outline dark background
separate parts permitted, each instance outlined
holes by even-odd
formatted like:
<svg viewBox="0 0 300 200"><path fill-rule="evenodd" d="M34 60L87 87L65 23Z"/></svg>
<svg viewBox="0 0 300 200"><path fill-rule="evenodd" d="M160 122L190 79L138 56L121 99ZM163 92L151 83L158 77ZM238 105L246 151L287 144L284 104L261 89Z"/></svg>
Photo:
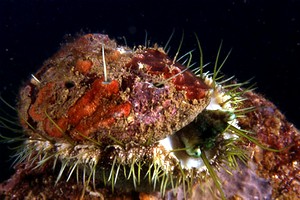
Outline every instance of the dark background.
<svg viewBox="0 0 300 200"><path fill-rule="evenodd" d="M30 74L35 72L43 62L59 49L60 45L66 41L66 37L73 37L81 33L97 32L109 34L113 38L117 39L124 43L121 37L125 36L129 46L144 44L146 30L151 41L163 45L175 28L175 36L171 43L171 55L176 51L182 32L186 32L182 53L196 48L195 32L200 39L204 53L204 62L214 62L219 43L223 40L222 57L232 48L232 53L222 71L229 75L235 75L241 82L253 77L258 87L256 91L263 94L280 108L287 118L300 128L300 121L298 117L300 112L300 81L299 76L300 54L300 2L295 0L276 1L252 0L227 0L169 1L169 3L161 1L103 1L99 0L75 1L50 0L46 1L30 0L16 1L0 0L0 91L3 98L14 105L18 89L22 83L30 78ZM7 178L11 172L8 149L6 145L0 143L0 181ZM1 129L1 133L12 134L8 130ZM1 107L5 109L2 102Z"/></svg>

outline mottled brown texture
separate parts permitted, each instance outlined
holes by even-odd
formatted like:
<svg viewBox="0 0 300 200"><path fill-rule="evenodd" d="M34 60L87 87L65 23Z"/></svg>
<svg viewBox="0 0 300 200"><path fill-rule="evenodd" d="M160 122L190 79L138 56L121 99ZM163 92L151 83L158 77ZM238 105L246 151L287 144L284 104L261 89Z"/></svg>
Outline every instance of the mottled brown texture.
<svg viewBox="0 0 300 200"><path fill-rule="evenodd" d="M257 172L259 176L263 177L271 182L273 189L272 197L278 199L300 199L300 135L298 130L292 124L288 122L283 114L272 103L256 93L247 93L246 96L249 100L246 101L244 106L256 106L256 111L248 113L246 118L240 119L240 125L246 129L253 131L261 143L273 149L282 149L282 152L278 153L262 149L252 145L253 153L253 159L257 164Z"/></svg>
<svg viewBox="0 0 300 200"><path fill-rule="evenodd" d="M196 77L191 71L187 71L179 76L176 76L176 74L179 74L187 68L181 65L177 64L163 53L154 49L147 49L143 52L139 53L133 57L131 62L127 64L129 67L138 69L139 63L143 63L150 74L161 75L168 81L155 83L159 86L163 86L166 82L170 81L173 82L177 90L186 92L186 95L189 100L200 99L204 98L209 87L200 79ZM171 66L171 69L170 69L165 66ZM169 78L174 77L171 79Z"/></svg>
<svg viewBox="0 0 300 200"><path fill-rule="evenodd" d="M0 196L6 199L140 199L144 200L159 199L216 199L220 198L220 190L205 171L191 176L195 169L191 169L188 173L181 168L178 160L157 142L183 128L189 129L186 133L197 127L188 125L203 111L210 101L209 88L206 84L183 66L169 58L161 48L140 48L133 50L126 47L118 47L116 43L105 35L95 34L88 34L68 43L56 54L44 63L43 67L35 74L36 79L26 84L20 91L19 114L21 123L28 138L25 140L24 150L28 151L21 163L15 166L16 172L10 179L0 185ZM272 103L254 92L246 92L241 108L256 107L255 111L246 113L246 117L237 119L241 128L253 132L252 136L265 146L274 149L280 149L280 152L270 151L248 141L236 143L246 150L251 158L247 164L240 163L240 167L232 171L232 175L226 172L226 164L213 163L222 185L225 196L229 199L248 199L252 197L263 199L295 199L300 198L300 136L298 130L290 124ZM136 186L129 176L140 175L144 177L147 172L152 173L157 166L164 168L149 179L159 179L156 192L153 192L152 183L147 179L141 179L141 185ZM177 193L171 190L171 183L162 179L184 179L183 175L190 175L195 183L188 188L180 185L183 181L178 183ZM109 176L119 166L124 177L120 175L114 186L103 184L107 179L100 176ZM95 180L87 182L88 172L92 167L95 171ZM103 58L107 64L108 81L104 81ZM158 191L163 191L164 183L167 190L164 197ZM75 174L70 173L72 169L78 170L78 181ZM136 175L132 173L136 168L141 168ZM84 189L82 180L86 181L87 187ZM55 184L59 173L63 174ZM57 166L52 170L55 161ZM192 193L187 194L190 188ZM172 176L164 176L171 173ZM110 182L117 180L112 178ZM104 52L105 58L101 57Z"/></svg>
<svg viewBox="0 0 300 200"><path fill-rule="evenodd" d="M260 141L272 148L277 148L288 147L287 149L279 153L263 150L252 143L245 147L252 155L252 159L257 166L250 173L256 172L257 179L265 180L265 184L260 187L266 187L269 183L272 188L272 199L300 199L299 176L299 152L300 146L299 137L299 133L295 127L289 123L276 107L272 103L256 93L250 92L245 95L249 98L244 106L257 106L257 110L253 112L248 113L246 118L241 118L240 123L242 127L255 131L253 136L257 135ZM56 174L51 168L46 166L38 171L31 171L22 165L16 166L16 173L7 182L0 184L0 194L7 199L22 199L26 197L30 199L43 199L44 196L48 199L78 199L81 197L82 185L76 182L76 178L72 177L69 182L65 182L65 177L54 186ZM143 200L156 199L161 199L160 194L158 193L149 194L145 193L137 193L121 194L116 191L112 194L110 191L110 187L106 189L101 185L97 185L98 198L95 193L86 192L83 199L100 199L104 196L104 199L139 199ZM191 199L197 199L218 198L217 191L214 187L214 183L208 178L207 181L196 184L193 188L193 194ZM237 179L232 182L232 177L222 170L218 173L223 182L224 192L229 191L229 187L225 182L231 180L230 187L237 185L241 192L248 188L248 184L254 184L247 178L242 178L239 171ZM229 197L229 199L242 199L237 190L235 195ZM177 199L173 196L172 190L165 195L171 199ZM183 198L183 194L179 187L179 199ZM243 181L244 186L238 181ZM210 188L213 188L213 195Z"/></svg>
<svg viewBox="0 0 300 200"><path fill-rule="evenodd" d="M87 137L105 144L111 144L111 137L126 143L132 141L143 144L152 141L157 141L177 131L192 121L205 107L209 101L208 93L210 89L203 81L184 66L170 59L161 48L139 48L134 50L118 45L106 35L96 34L87 34L62 47L56 54L45 62L43 66L35 75L35 81L28 82L20 91L19 114L26 133L31 136L38 134L58 140L69 137L83 144ZM104 76L104 67L106 63L107 81Z"/></svg>

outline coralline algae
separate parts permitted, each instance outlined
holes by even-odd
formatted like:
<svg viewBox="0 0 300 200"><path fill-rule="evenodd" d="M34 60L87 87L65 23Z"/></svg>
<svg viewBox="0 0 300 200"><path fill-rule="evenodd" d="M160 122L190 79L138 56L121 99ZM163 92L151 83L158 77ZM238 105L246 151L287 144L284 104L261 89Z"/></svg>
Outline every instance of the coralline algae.
<svg viewBox="0 0 300 200"><path fill-rule="evenodd" d="M232 78L226 79L218 72L224 63L220 65L216 62L212 73L202 71L204 66L194 67L191 63L192 53L185 54L185 66L172 59L159 47L140 47L133 49L118 45L106 35L96 34L89 34L78 38L62 47L54 56L45 62L43 66L20 91L20 98L17 111L25 136L17 156L16 174L0 187L1 194L8 199L17 198L84 199L133 199L138 197L142 199L214 199L248 199L252 197L260 199L279 198L299 198L299 132L287 122L274 105L250 90L243 89L244 84L236 83Z"/></svg>

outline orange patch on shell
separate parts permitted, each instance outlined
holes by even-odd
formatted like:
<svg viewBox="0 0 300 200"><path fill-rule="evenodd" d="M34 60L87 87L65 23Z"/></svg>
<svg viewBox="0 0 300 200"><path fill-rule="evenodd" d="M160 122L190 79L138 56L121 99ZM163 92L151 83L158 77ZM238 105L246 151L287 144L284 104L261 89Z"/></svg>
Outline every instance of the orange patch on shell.
<svg viewBox="0 0 300 200"><path fill-rule="evenodd" d="M87 74L90 70L93 64L92 61L88 60L78 59L76 63L76 67L75 65L77 71L81 72L83 74Z"/></svg>

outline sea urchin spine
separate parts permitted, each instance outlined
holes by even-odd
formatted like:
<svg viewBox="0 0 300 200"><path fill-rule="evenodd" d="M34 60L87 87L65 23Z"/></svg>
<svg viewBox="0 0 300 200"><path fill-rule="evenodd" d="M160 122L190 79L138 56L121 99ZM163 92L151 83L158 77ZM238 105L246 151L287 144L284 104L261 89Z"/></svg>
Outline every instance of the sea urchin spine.
<svg viewBox="0 0 300 200"><path fill-rule="evenodd" d="M240 161L246 163L249 155L244 151L241 144L246 139L267 150L273 150L262 145L245 131L240 128L238 119L255 108L243 105L245 93L250 90L240 88L247 83L237 83L230 78L225 80L219 73L228 56L219 64L220 48L217 55L217 59L212 73L204 72L202 54L200 58L200 67L192 69L191 61L192 57L191 52L184 55L187 59L187 67L180 64L176 58L170 59L163 49L156 47L152 48L142 47L133 50L123 46L119 46L105 35L97 34L87 34L67 44L50 59L45 62L43 66L21 90L17 113L26 136L18 155L18 163L25 163L28 170L41 170L43 166L58 169L55 183L57 184L64 178L67 182L76 176L78 184L83 184L82 197L88 191L97 196L103 194L95 192L101 188L110 188L110 192L126 193L134 191L149 193L159 191L161 196L165 195L167 189L175 189L171 195L175 196L181 186L185 198L192 197L192 188L194 184L204 182L211 176L217 190L217 198L226 198L217 173L220 168L237 168ZM197 37L200 53L203 53Z"/></svg>

